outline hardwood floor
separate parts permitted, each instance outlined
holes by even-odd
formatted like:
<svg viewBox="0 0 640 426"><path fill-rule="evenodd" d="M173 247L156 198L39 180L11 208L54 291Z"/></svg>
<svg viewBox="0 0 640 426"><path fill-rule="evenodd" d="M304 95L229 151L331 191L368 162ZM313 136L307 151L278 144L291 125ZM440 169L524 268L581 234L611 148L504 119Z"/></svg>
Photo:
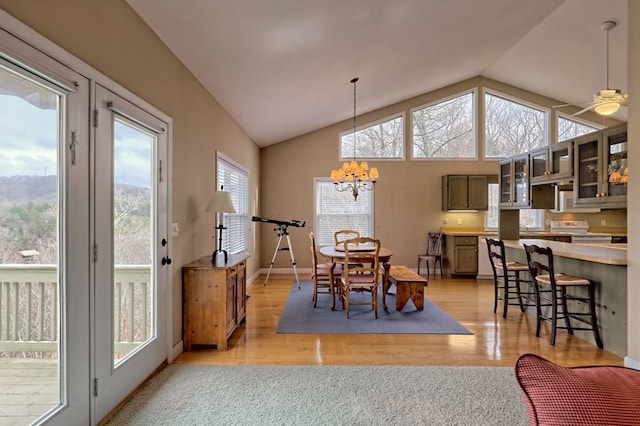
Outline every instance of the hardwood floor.
<svg viewBox="0 0 640 426"><path fill-rule="evenodd" d="M263 365L403 365L412 366L429 365L452 366L513 366L519 354L534 353L565 366L599 364L624 365L623 359L612 353L597 348L595 343L568 334L565 330L559 330L555 346L549 345L549 325L544 324L539 338L535 336L535 317L529 313L521 313L517 307L510 306L508 318L502 318L500 304L497 315L493 313L493 282L489 280L434 278L430 279L424 295L471 331L474 335L398 335L276 334L276 329L294 279L293 275L272 275L265 287L264 275L249 285L246 320L230 339L228 351L218 351L213 347L195 347L193 351L183 353L174 363L227 365L234 364ZM335 315L345 315L340 309ZM301 274L300 281L309 277Z"/></svg>

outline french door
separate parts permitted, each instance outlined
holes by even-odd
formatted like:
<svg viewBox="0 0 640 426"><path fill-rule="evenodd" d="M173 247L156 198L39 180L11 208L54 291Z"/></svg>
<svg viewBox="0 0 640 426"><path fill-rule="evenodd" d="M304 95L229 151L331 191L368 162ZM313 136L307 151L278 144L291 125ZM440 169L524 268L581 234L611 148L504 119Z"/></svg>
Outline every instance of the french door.
<svg viewBox="0 0 640 426"><path fill-rule="evenodd" d="M95 318L94 348L95 372L93 387L96 420L100 420L127 395L131 392L167 358L167 300L169 267L168 244L167 190L168 186L167 135L166 123L103 87L96 85L95 96L95 174L94 227L95 291L94 296Z"/></svg>
<svg viewBox="0 0 640 426"><path fill-rule="evenodd" d="M69 68L4 30L0 21L0 217L0 365L0 424L46 424L55 425L97 424L167 358L168 346L170 257L168 232L169 146L167 121L149 112L154 110L132 95L118 95L99 84Z"/></svg>

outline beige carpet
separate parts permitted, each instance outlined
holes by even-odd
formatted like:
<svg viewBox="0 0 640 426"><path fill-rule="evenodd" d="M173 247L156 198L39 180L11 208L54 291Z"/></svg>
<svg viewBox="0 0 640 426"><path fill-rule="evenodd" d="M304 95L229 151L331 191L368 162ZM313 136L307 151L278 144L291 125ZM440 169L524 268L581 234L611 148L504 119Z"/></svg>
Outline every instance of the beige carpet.
<svg viewBox="0 0 640 426"><path fill-rule="evenodd" d="M511 367L395 367L389 366L367 367L327 366L205 366L172 364L159 373L118 412L108 424L113 425L405 425L507 425L512 426L527 425L526 410Z"/></svg>

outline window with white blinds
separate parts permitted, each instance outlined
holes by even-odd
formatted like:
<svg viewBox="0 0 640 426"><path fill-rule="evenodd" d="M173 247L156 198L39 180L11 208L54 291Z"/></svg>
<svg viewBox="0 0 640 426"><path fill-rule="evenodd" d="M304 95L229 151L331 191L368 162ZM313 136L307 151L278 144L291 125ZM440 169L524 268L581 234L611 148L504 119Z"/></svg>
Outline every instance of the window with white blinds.
<svg viewBox="0 0 640 426"><path fill-rule="evenodd" d="M248 171L233 162L220 153L217 153L217 188L223 187L223 190L230 192L232 201L237 213L223 213L224 218L223 223L227 229L223 231L223 249L230 254L234 254L248 251L249 231L249 199L248 195L249 189L249 184Z"/></svg>
<svg viewBox="0 0 640 426"><path fill-rule="evenodd" d="M334 245L334 233L339 230L346 229L359 231L362 236L373 237L373 191L363 191L358 196L357 201L354 201L352 193L348 191L340 192L334 188L334 183L329 179L315 178L315 234L318 247Z"/></svg>

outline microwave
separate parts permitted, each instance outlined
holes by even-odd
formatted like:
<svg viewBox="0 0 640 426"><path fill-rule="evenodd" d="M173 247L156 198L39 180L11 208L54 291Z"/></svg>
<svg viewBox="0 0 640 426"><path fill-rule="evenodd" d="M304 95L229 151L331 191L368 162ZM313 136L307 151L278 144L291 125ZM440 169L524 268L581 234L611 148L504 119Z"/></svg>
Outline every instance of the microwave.
<svg viewBox="0 0 640 426"><path fill-rule="evenodd" d="M574 206L574 192L572 191L561 190L556 187L555 200L555 209L551 210L551 212L558 213L570 212L593 213L601 212L601 208Z"/></svg>

